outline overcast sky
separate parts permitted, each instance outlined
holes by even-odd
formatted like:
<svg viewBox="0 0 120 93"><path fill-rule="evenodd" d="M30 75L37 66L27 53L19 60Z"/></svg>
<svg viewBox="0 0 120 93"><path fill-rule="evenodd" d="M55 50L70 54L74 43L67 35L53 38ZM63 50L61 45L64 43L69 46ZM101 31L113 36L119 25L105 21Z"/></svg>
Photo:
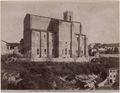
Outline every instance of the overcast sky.
<svg viewBox="0 0 120 93"><path fill-rule="evenodd" d="M118 42L119 31L119 27L118 20L119 22L118 3L116 2L75 2L49 2L31 1L27 2L23 1L8 1L6 2L2 2L2 18L1 16L2 24L2 33L1 31L2 40L4 40L8 42L19 42L22 37L23 39L23 21L26 14L27 13L44 16L56 18L63 19L63 12L67 10L72 11L73 11L74 15L74 21L77 21L82 23L82 29L83 33L87 35L89 43L95 43L93 42L104 43L114 43Z"/></svg>

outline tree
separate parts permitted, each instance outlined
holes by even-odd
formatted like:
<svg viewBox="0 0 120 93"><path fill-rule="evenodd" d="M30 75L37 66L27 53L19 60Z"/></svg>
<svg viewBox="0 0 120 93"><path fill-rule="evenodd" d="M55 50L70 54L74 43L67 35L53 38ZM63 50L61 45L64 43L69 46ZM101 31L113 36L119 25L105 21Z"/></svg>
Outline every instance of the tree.
<svg viewBox="0 0 120 93"><path fill-rule="evenodd" d="M20 51L19 49L20 53L22 53L23 55L24 51L24 39L21 39L20 42Z"/></svg>
<svg viewBox="0 0 120 93"><path fill-rule="evenodd" d="M115 46L114 51L115 54L119 53L119 51L117 47L116 48Z"/></svg>

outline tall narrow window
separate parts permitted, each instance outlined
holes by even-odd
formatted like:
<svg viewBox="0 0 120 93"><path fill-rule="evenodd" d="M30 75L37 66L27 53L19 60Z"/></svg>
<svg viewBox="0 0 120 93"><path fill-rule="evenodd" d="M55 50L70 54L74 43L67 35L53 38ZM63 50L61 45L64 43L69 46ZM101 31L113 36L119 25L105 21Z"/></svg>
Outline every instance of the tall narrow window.
<svg viewBox="0 0 120 93"><path fill-rule="evenodd" d="M69 54L71 54L71 50L69 48Z"/></svg>
<svg viewBox="0 0 120 93"><path fill-rule="evenodd" d="M69 16L69 21L71 21L71 16Z"/></svg>
<svg viewBox="0 0 120 93"><path fill-rule="evenodd" d="M37 49L37 55L39 55L39 49Z"/></svg>
<svg viewBox="0 0 120 93"><path fill-rule="evenodd" d="M65 50L65 55L67 55L67 47Z"/></svg>
<svg viewBox="0 0 120 93"><path fill-rule="evenodd" d="M83 56L83 51L81 51L81 55Z"/></svg>

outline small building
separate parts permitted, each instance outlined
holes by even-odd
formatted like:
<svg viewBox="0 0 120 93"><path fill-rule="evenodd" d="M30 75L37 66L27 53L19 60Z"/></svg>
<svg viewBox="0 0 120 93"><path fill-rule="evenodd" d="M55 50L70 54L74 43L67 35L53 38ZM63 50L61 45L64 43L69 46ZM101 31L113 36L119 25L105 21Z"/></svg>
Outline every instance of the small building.
<svg viewBox="0 0 120 93"><path fill-rule="evenodd" d="M119 54L120 52L120 47L119 49L120 45L119 43L112 43L110 44L103 44L103 48L104 46L105 48L107 51L106 50L107 54Z"/></svg>
<svg viewBox="0 0 120 93"><path fill-rule="evenodd" d="M6 41L2 40L1 41L1 55L7 54L10 48L10 46L8 46L8 43Z"/></svg>
<svg viewBox="0 0 120 93"><path fill-rule="evenodd" d="M117 68L110 68L108 71L108 84L112 85L113 83L114 85L115 81L116 83L119 78L119 69Z"/></svg>
<svg viewBox="0 0 120 93"><path fill-rule="evenodd" d="M47 57L56 58L70 58L77 57L88 56L88 50L87 39L86 35L82 34L82 26L80 22L73 21L73 13L70 11L66 11L65 13L64 11L63 18L65 19L59 19L42 16L35 15L29 14L26 15L24 21L24 53L30 55L30 58L35 58L33 59L40 58L49 58Z"/></svg>
<svg viewBox="0 0 120 93"><path fill-rule="evenodd" d="M1 40L1 55L9 54L13 54L14 48L19 46L19 43L9 43L3 40Z"/></svg>

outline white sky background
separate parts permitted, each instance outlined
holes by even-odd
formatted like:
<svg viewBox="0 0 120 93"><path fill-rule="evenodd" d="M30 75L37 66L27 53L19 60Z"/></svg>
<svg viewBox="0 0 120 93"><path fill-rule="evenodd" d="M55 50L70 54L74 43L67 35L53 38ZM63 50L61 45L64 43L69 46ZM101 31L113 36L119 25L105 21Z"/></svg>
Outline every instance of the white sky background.
<svg viewBox="0 0 120 93"><path fill-rule="evenodd" d="M47 2L37 1L6 1L2 2L2 8L1 6L2 13L1 20L2 26L1 24L2 30L1 34L2 40L9 42L19 42L22 37L23 39L23 21L26 14L27 13L44 16L56 18L63 19L63 12L67 10L73 11L74 15L74 21L78 21L81 22L82 26L82 29L83 33L87 35L89 43L95 43L93 42L104 43L117 43L119 40L119 23L118 25L119 19L119 12L118 2L103 2L105 1L97 2L51 2L45 1Z"/></svg>

